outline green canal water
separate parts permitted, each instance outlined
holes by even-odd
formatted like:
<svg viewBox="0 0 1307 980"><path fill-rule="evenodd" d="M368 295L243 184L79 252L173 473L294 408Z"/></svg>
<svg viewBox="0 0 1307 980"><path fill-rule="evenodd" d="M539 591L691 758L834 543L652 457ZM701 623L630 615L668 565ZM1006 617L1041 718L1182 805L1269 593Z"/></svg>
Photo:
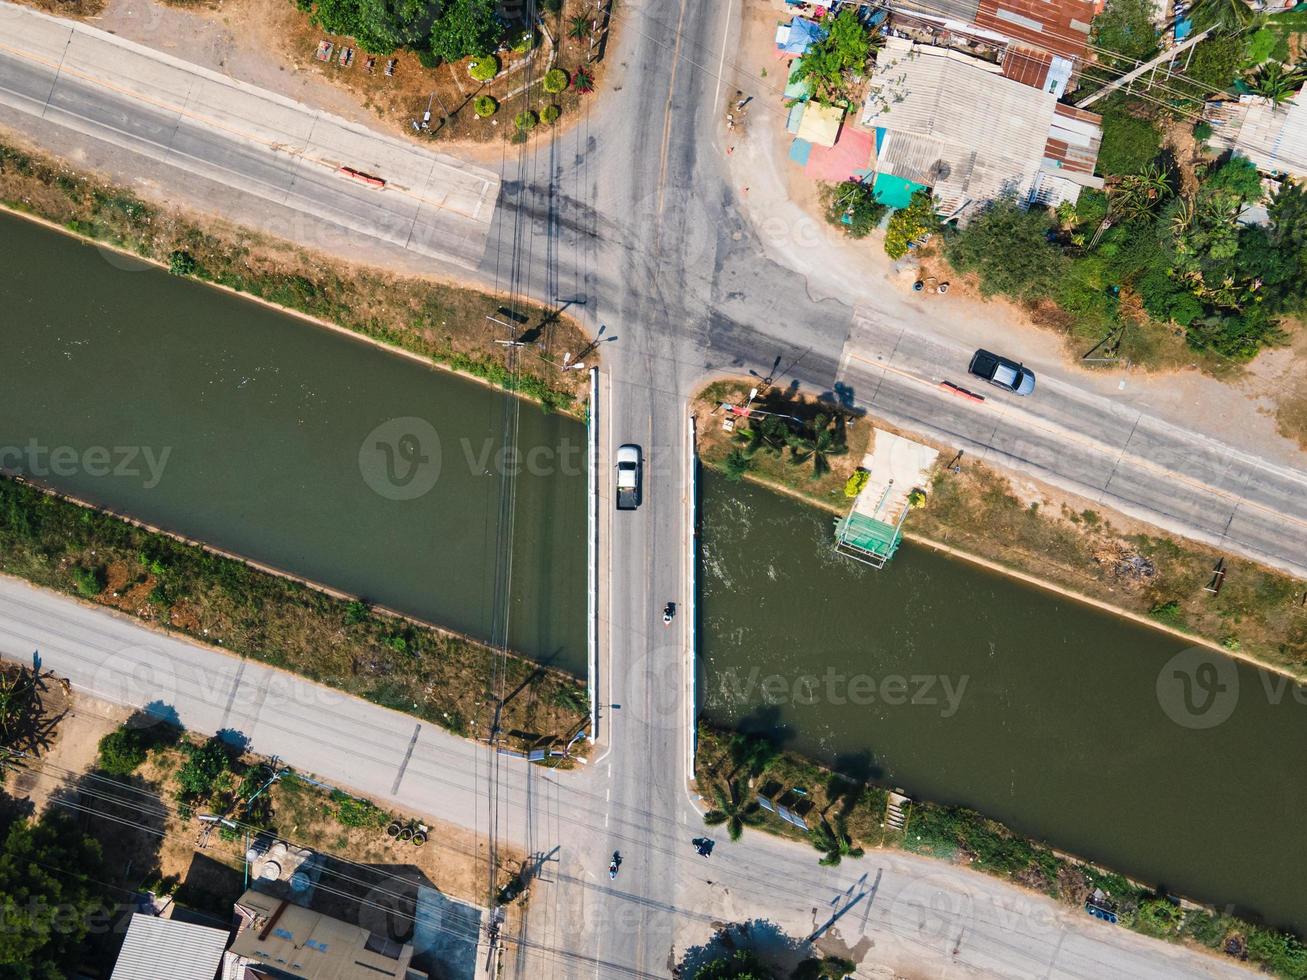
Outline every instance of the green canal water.
<svg viewBox="0 0 1307 980"><path fill-rule="evenodd" d="M505 415L512 403L504 394L222 292L161 272L10 216L0 214L0 465L102 506L478 638L491 638L501 487L508 473L517 472L509 643L527 656L579 673L585 670L585 431L578 423L520 403L519 457L502 453Z"/></svg>
<svg viewBox="0 0 1307 980"><path fill-rule="evenodd" d="M794 750L925 798L967 805L1047 843L1180 894L1263 915L1270 921L1307 933L1307 838L1299 831L1307 803L1307 698L1301 688L1183 641L909 543L884 570L875 571L831 552L831 517L778 495L705 473L702 494L700 702L707 721L773 736Z"/></svg>

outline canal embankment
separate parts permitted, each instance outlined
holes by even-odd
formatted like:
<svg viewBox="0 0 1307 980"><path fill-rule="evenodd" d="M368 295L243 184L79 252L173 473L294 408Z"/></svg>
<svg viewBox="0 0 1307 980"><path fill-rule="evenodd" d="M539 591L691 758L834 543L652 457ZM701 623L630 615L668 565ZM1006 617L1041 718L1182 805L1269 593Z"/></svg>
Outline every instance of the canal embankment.
<svg viewBox="0 0 1307 980"><path fill-rule="evenodd" d="M1013 477L940 445L940 464L919 509L914 509L904 528L905 538L1121 616L1298 679L1307 678L1307 583L1268 567L1165 532L1033 480ZM702 425L701 452L705 464L734 478L748 480L843 517L851 503L842 490L864 455L872 428L870 419L851 416L823 474L814 480L812 463L796 467L791 447L760 445L743 422L730 433L722 429L720 404L744 404L752 382L728 380L712 384L696 398L695 409L705 419L716 410L715 424ZM812 399L781 399L761 407L801 417L837 411ZM896 427L877 420L874 425L894 432Z"/></svg>
<svg viewBox="0 0 1307 980"><path fill-rule="evenodd" d="M887 567L878 571L835 554L830 513L709 470L703 482L699 653L702 720L714 728L764 737L791 753L873 786L901 788L914 798L973 809L1018 834L1174 894L1217 905L1254 920L1303 931L1307 892L1293 869L1307 853L1282 816L1307 805L1307 788L1289 776L1307 756L1307 689L1283 676L907 541Z"/></svg>
<svg viewBox="0 0 1307 980"><path fill-rule="evenodd" d="M534 400L549 409L578 415L586 386L584 372L561 370L563 354L587 349L588 339L578 324L561 312L519 299L506 311L496 298L478 290L430 278L402 277L361 265L349 264L212 216L151 204L127 189L79 170L8 135L0 138L0 206L137 259L252 298L284 312L307 317L322 326L345 331ZM534 343L529 358L518 357L500 342L514 325Z"/></svg>

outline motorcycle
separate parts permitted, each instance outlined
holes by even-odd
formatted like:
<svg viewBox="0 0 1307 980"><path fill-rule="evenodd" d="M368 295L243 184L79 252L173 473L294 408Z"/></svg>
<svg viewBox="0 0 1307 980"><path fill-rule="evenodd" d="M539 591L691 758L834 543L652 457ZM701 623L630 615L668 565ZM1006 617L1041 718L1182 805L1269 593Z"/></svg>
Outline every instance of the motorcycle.
<svg viewBox="0 0 1307 980"><path fill-rule="evenodd" d="M675 603L669 601L664 608L663 617L663 622L665 626L671 623L675 613Z"/></svg>
<svg viewBox="0 0 1307 980"><path fill-rule="evenodd" d="M620 852L615 851L609 866L609 873L610 879L615 879L621 863L621 857Z"/></svg>

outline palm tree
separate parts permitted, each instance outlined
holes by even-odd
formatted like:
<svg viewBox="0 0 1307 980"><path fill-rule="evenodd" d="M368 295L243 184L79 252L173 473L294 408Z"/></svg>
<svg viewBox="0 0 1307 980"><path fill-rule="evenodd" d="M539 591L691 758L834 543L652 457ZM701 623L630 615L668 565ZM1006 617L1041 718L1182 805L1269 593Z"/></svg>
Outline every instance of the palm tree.
<svg viewBox="0 0 1307 980"><path fill-rule="evenodd" d="M812 478L818 479L830 470L829 458L842 455L848 451L842 426L838 420L824 414L818 414L804 432L791 436L792 464L801 465L811 459L813 464ZM836 424L832 427L833 420Z"/></svg>
<svg viewBox="0 0 1307 980"><path fill-rule="evenodd" d="M1287 100L1299 90L1307 79L1307 66L1301 63L1289 67L1279 62L1270 61L1248 80L1247 84L1252 92L1278 104Z"/></svg>
<svg viewBox="0 0 1307 980"><path fill-rule="evenodd" d="M1113 213L1129 219L1148 216L1173 193L1167 174L1155 165L1149 164L1140 174L1122 176L1113 194Z"/></svg>
<svg viewBox="0 0 1307 980"><path fill-rule="evenodd" d="M1223 32L1237 33L1251 26L1258 16L1244 0L1195 0L1190 9L1190 16L1196 24L1211 24Z"/></svg>
<svg viewBox="0 0 1307 980"><path fill-rule="evenodd" d="M591 26L591 21L586 15L576 15L570 19L568 35L570 38L579 40L584 38L589 33Z"/></svg>
<svg viewBox="0 0 1307 980"><path fill-rule="evenodd" d="M742 733L735 733L728 742L728 750L732 763L731 780L742 771L750 780L759 777L779 755L779 749L769 738L752 736Z"/></svg>
<svg viewBox="0 0 1307 980"><path fill-rule="evenodd" d="M718 802L718 808L711 810L704 814L704 824L710 826L725 824L731 841L739 840L745 826L757 826L764 820L757 802L747 800L747 790L740 780L731 780L725 790L719 785L714 785L713 789Z"/></svg>
<svg viewBox="0 0 1307 980"><path fill-rule="evenodd" d="M845 819L841 816L836 818L834 828L825 820L810 832L810 839L816 849L825 853L818 863L825 866L834 866L839 864L843 857L862 857L865 852L862 848L855 846L848 834Z"/></svg>
<svg viewBox="0 0 1307 980"><path fill-rule="evenodd" d="M783 419L774 415L760 415L753 420L748 428L737 432L737 439L745 444L744 453L750 457L761 451L778 456L783 452L790 433L789 427Z"/></svg>

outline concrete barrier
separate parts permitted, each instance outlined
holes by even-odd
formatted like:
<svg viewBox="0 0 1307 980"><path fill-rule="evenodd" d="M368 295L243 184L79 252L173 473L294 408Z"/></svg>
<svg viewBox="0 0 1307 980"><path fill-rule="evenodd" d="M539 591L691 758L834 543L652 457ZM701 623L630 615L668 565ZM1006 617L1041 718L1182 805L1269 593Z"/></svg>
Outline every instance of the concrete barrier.
<svg viewBox="0 0 1307 980"><path fill-rule="evenodd" d="M687 752L687 779L694 779L697 753L697 564L698 539L697 492L697 443L696 420L692 414L688 417L686 461L686 532L685 552L687 565L685 579L687 584L686 605L686 634L687 694L686 698Z"/></svg>
<svg viewBox="0 0 1307 980"><path fill-rule="evenodd" d="M598 693L597 686L599 617L598 613L599 513L598 469L599 453L599 374L597 367L590 369L589 401L587 415L588 457L587 620L587 691L590 709L590 737L592 741L598 738Z"/></svg>

